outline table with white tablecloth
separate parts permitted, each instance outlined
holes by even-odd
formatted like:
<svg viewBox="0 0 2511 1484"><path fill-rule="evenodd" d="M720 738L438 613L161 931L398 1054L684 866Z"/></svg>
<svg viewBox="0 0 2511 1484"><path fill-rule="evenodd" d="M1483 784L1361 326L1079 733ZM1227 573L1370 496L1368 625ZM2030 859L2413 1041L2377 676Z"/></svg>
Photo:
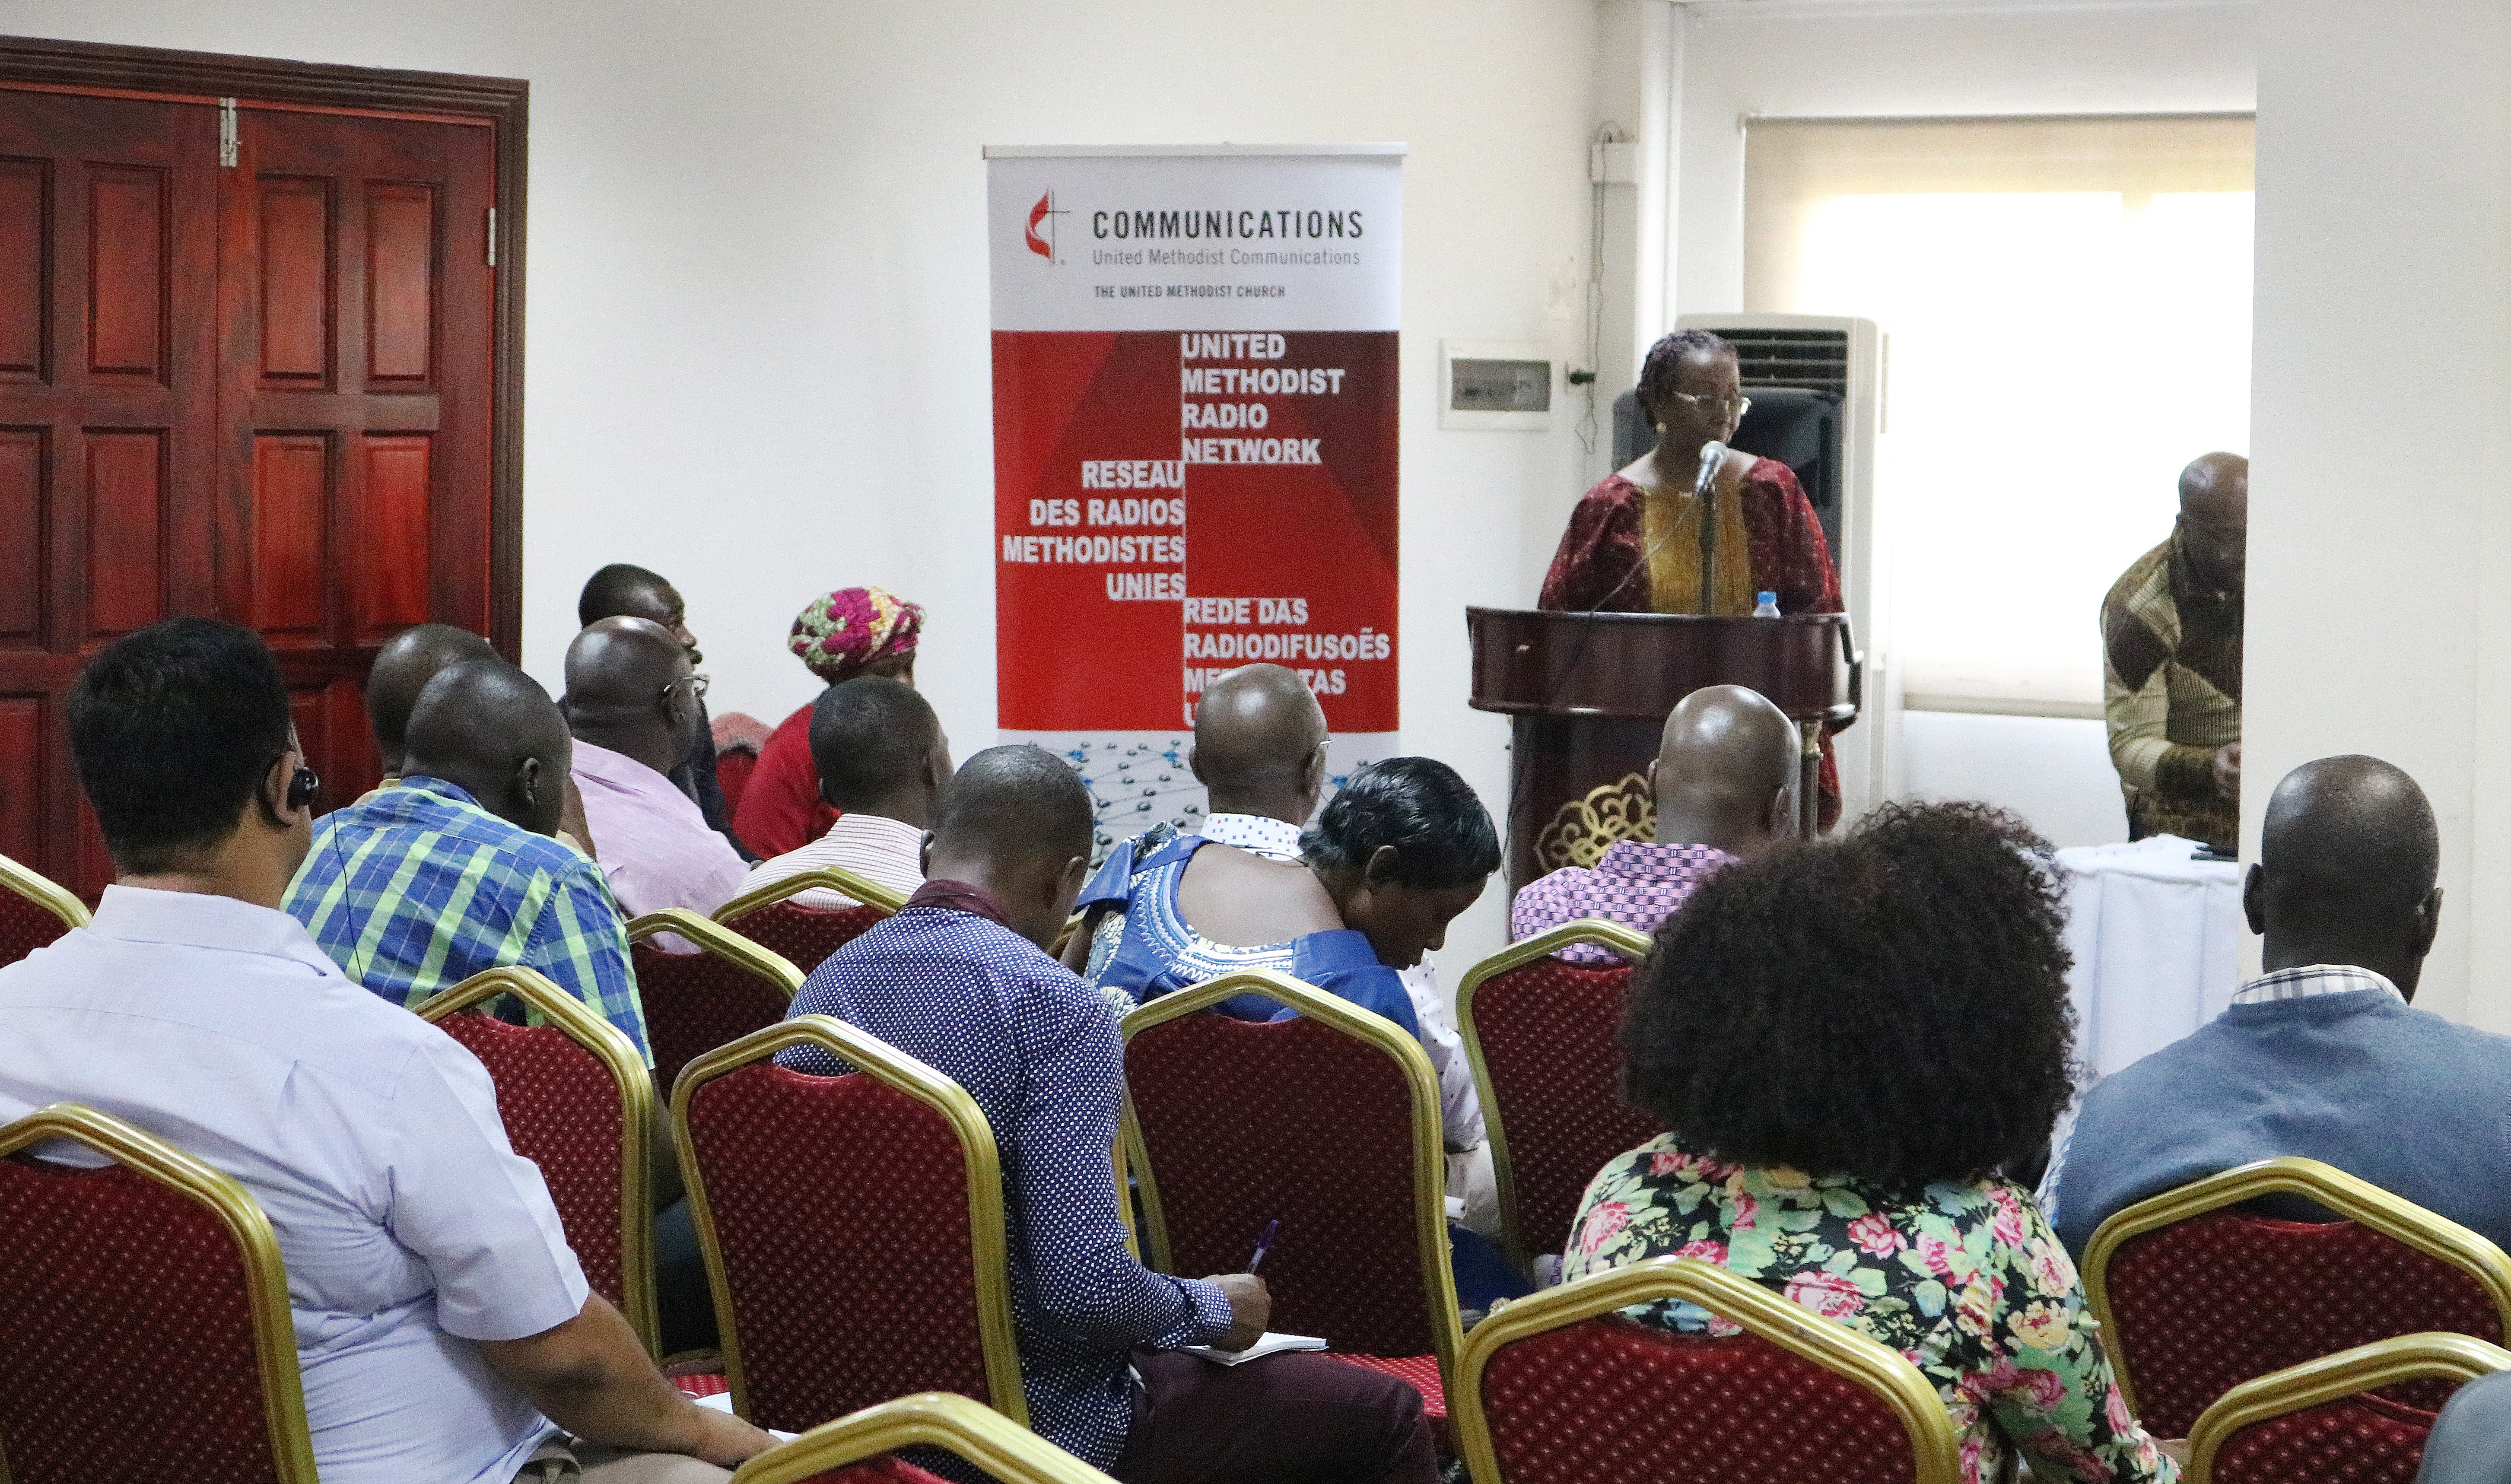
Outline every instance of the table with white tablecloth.
<svg viewBox="0 0 2511 1484"><path fill-rule="evenodd" d="M2240 900L2242 868L2233 862L2191 859L2197 843L2166 835L2128 844L2067 848L2057 852L2068 898L2067 945L2074 957L2069 992L2078 1016L2077 1054L2096 1077L2107 1075L2197 1030L2227 1006L2240 982L2239 957L2244 923Z"/></svg>

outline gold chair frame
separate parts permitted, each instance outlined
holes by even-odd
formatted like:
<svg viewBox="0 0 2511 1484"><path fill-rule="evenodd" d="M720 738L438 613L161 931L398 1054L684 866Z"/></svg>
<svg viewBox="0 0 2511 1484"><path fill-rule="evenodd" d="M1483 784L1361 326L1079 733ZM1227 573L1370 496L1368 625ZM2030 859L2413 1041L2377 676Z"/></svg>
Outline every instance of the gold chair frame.
<svg viewBox="0 0 2511 1484"><path fill-rule="evenodd" d="M1419 1042L1392 1021L1277 971L1245 969L1152 1000L1124 1017L1120 1029L1126 1043L1146 1030L1207 1009L1243 993L1257 993L1381 1052L1396 1063L1407 1083L1412 1138L1415 1227L1435 1351L1443 1376L1452 1376L1463 1339L1451 1269L1445 1202L1446 1159L1438 1080ZM1128 1089L1124 1105L1122 1141L1140 1188L1153 1268L1174 1272L1158 1182Z"/></svg>
<svg viewBox="0 0 2511 1484"><path fill-rule="evenodd" d="M713 915L713 921L728 927L740 918L813 888L834 889L863 906L874 907L892 916L906 905L907 895L842 868L823 867L805 871L735 897Z"/></svg>
<svg viewBox="0 0 2511 1484"><path fill-rule="evenodd" d="M675 933L700 948L703 953L725 959L779 988L789 1001L798 992L806 976L792 960L728 927L684 908L666 908L637 918L625 924L628 940L633 946L662 933Z"/></svg>
<svg viewBox="0 0 2511 1484"><path fill-rule="evenodd" d="M748 1379L712 1203L690 1139L688 1116L693 1093L707 1082L797 1045L815 1046L940 1113L957 1134L963 1153L970 1210L972 1262L981 1345L992 1411L1024 1428L1028 1421L1008 1285L1007 1226L999 1153L990 1125L968 1092L937 1071L864 1031L830 1016L805 1014L763 1029L691 1061L675 1085L671 1108L678 1159L714 1305L735 1412L750 1417Z"/></svg>
<svg viewBox="0 0 2511 1484"><path fill-rule="evenodd" d="M88 926L92 918L88 909L69 890L37 872L7 856L0 854L0 889L6 889L52 913L72 928Z"/></svg>
<svg viewBox="0 0 2511 1484"><path fill-rule="evenodd" d="M2107 1292L2107 1268L2121 1246L2134 1238L2188 1219L2271 1194L2294 1194L2474 1276L2492 1301L2506 1335L2511 1337L2511 1256L2483 1235L2321 1161L2283 1155L2235 1167L2123 1208L2102 1224L2086 1248L2082 1269L2089 1306L2105 1334L2118 1384L2131 1415L2143 1416Z"/></svg>
<svg viewBox="0 0 2511 1484"><path fill-rule="evenodd" d="M256 1363L279 1484L319 1484L301 1383L283 1257L267 1215L239 1182L188 1152L110 1114L77 1104L56 1102L0 1128L0 1158L52 1139L67 1139L107 1156L114 1162L211 1209L234 1240L244 1261ZM0 1482L8 1479L4 1440L0 1440Z"/></svg>
<svg viewBox="0 0 2511 1484"><path fill-rule="evenodd" d="M1638 965L1644 964L1652 940L1632 927L1601 918L1579 918L1510 946L1472 966L1459 985L1455 998L1458 1027L1479 1096L1493 1164L1505 1257L1521 1272L1527 1272L1533 1254L1527 1248L1500 1100L1494 1094L1473 1009L1476 993L1487 981L1548 957L1566 947L1582 944L1600 946Z"/></svg>
<svg viewBox="0 0 2511 1484"><path fill-rule="evenodd" d="M1812 1312L1757 1283L1696 1259L1661 1257L1604 1271L1517 1301L1496 1311L1470 1334L1448 1402L1457 1448L1477 1484L1505 1484L1483 1401L1483 1378L1493 1356L1508 1345L1631 1307L1667 1299L1686 1300L1795 1356L1842 1377L1885 1403L1900 1421L1913 1452L1915 1484L1958 1484L1962 1476L1958 1442L1948 1409L1934 1386L1904 1357L1879 1342Z"/></svg>
<svg viewBox="0 0 2511 1484"><path fill-rule="evenodd" d="M505 994L513 994L546 1023L594 1055L611 1074L620 1092L622 1117L620 1243L623 1292L622 1312L649 1353L660 1357L659 1314L654 1267L652 1195L650 1166L656 1107L652 1074L627 1035L537 971L522 966L499 966L477 973L415 1006L416 1015L433 1024Z"/></svg>
<svg viewBox="0 0 2511 1484"><path fill-rule="evenodd" d="M1008 1484L1114 1484L1110 1477L980 1403L954 1393L925 1391L874 1406L821 1425L748 1461L733 1473L734 1484L802 1484L823 1474L912 1446L942 1448Z"/></svg>
<svg viewBox="0 0 2511 1484"><path fill-rule="evenodd" d="M2485 1375L2511 1369L2511 1351L2462 1334L2430 1332L2399 1336L2318 1358L2234 1386L2202 1413L2190 1431L2187 1463L2181 1473L2183 1484L2209 1484L2219 1451L2244 1428L2368 1390L2407 1381L2439 1378L2464 1383Z"/></svg>

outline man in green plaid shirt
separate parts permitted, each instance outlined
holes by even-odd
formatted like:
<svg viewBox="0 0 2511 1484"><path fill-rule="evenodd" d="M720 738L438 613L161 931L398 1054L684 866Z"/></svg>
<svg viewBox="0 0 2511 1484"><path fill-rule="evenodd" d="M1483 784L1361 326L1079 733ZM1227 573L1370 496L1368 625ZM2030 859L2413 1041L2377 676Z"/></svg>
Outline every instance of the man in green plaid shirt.
<svg viewBox="0 0 2511 1484"><path fill-rule="evenodd" d="M651 1066L651 1054L622 919L599 869L591 859L555 840L570 762L571 740L557 709L537 683L500 660L470 660L441 674L423 690L408 726L406 770L399 784L324 818L284 904L352 981L408 1008L486 968L517 965L540 972L622 1031Z"/></svg>

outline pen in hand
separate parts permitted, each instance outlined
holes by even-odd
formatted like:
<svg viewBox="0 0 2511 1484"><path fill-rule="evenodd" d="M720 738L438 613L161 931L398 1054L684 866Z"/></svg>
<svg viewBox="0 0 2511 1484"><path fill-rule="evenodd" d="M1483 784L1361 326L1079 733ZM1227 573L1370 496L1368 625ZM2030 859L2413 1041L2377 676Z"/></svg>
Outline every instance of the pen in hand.
<svg viewBox="0 0 2511 1484"><path fill-rule="evenodd" d="M1280 1225L1279 1219L1269 1222L1260 1233L1246 1270L1252 1274L1256 1271L1272 1244Z"/></svg>

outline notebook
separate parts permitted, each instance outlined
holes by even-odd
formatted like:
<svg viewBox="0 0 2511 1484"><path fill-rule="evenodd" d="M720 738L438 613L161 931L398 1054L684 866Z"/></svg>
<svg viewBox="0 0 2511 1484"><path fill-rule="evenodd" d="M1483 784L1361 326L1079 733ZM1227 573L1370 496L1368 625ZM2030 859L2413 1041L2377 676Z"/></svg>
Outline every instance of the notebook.
<svg viewBox="0 0 2511 1484"><path fill-rule="evenodd" d="M1244 1349L1229 1351L1207 1346L1184 1347L1185 1351L1222 1366L1235 1366L1251 1360L1277 1353L1302 1351L1322 1351L1329 1348L1328 1342L1322 1338L1266 1331L1254 1345Z"/></svg>

